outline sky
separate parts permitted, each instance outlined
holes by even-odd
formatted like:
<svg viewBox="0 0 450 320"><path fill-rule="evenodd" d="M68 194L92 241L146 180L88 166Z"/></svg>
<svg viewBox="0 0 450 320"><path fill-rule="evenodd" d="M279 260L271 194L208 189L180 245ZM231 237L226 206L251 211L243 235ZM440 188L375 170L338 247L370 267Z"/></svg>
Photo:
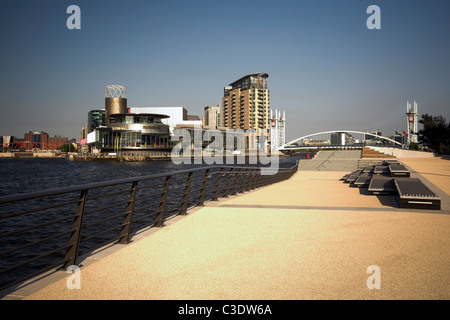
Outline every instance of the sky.
<svg viewBox="0 0 450 320"><path fill-rule="evenodd" d="M245 75L257 72L269 73L270 108L286 111L286 141L317 132L345 129L359 131L380 129L385 137L406 129L406 101L417 101L419 114L442 115L450 122L450 0L417 1L411 0L298 0L294 1L248 0L243 1L191 0L127 0L69 0L0 0L0 135L12 135L22 138L27 131L44 131L54 135L80 139L80 132L90 110L104 108L105 86L115 84L127 86L128 107L185 107L190 115L203 116L204 106L221 104L224 87ZM72 14L65 12L70 5L78 5L81 12L80 29L68 29L66 22ZM370 4L380 7L380 29L369 29L366 23L372 14L366 12Z"/></svg>

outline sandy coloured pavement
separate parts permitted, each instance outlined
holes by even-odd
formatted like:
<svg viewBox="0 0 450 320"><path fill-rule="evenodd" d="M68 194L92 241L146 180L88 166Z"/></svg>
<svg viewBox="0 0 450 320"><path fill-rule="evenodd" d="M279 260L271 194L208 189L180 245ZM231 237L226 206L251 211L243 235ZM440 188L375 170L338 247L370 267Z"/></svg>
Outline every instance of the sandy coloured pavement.
<svg viewBox="0 0 450 320"><path fill-rule="evenodd" d="M450 158L445 159L438 157L433 158L406 158L400 159L404 164L408 166L421 175L429 181L438 187L448 195L450 196Z"/></svg>

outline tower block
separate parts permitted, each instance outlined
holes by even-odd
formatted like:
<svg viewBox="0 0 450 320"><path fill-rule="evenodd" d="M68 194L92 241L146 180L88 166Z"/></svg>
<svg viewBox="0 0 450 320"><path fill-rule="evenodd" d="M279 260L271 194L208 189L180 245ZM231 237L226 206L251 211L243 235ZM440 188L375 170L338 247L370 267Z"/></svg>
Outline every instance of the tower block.
<svg viewBox="0 0 450 320"><path fill-rule="evenodd" d="M418 122L417 101L416 103L415 99L412 107L411 104L408 100L407 102L407 106L406 110L407 122L406 130L407 136L407 143L408 147L411 143L418 143Z"/></svg>

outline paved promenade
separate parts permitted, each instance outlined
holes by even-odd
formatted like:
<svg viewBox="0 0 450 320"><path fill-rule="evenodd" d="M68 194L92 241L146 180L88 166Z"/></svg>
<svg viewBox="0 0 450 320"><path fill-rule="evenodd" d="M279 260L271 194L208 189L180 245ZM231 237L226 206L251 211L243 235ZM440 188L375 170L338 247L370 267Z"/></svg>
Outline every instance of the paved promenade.
<svg viewBox="0 0 450 320"><path fill-rule="evenodd" d="M162 229L153 228L135 237L131 244L114 246L85 260L80 270L81 289L67 289L65 272L60 271L58 275L61 279L26 297L28 299L291 299L450 299L450 209L449 204L450 160L434 159L400 159L411 169L415 171L443 197L443 211L410 210L395 208L394 197L366 195L362 189L353 188L339 180L347 172L331 171L299 171L289 180L238 196L207 203L204 207L195 209L187 216L174 218ZM379 267L381 289L367 288L367 268L373 265ZM6 298L21 298L22 293L18 292Z"/></svg>

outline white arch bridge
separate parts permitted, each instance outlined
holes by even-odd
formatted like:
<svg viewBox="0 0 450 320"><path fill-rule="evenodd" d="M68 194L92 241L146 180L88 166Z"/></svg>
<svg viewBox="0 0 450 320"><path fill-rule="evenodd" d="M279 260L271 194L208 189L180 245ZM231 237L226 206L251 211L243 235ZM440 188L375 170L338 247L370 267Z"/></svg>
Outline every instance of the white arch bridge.
<svg viewBox="0 0 450 320"><path fill-rule="evenodd" d="M353 146L356 147L360 147L365 145L367 141L367 136L372 137L371 141L375 140L376 143L386 145L403 146L401 143L390 138L374 133L350 130L333 130L331 131L327 131L305 135L286 143L277 149L280 151L313 148L322 148L349 147ZM315 136L315 140L311 138Z"/></svg>

